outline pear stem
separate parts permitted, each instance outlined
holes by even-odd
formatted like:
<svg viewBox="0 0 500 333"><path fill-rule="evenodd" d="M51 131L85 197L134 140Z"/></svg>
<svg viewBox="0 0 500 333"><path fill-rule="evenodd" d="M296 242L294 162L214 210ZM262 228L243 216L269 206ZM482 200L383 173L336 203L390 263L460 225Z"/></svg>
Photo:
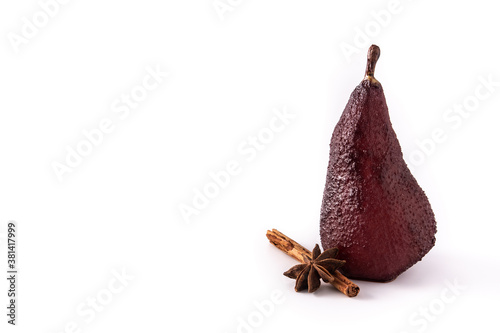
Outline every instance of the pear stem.
<svg viewBox="0 0 500 333"><path fill-rule="evenodd" d="M380 55L380 48L376 45L371 45L368 51L367 60L367 64L365 74L365 78L374 78L374 75L375 67Z"/></svg>

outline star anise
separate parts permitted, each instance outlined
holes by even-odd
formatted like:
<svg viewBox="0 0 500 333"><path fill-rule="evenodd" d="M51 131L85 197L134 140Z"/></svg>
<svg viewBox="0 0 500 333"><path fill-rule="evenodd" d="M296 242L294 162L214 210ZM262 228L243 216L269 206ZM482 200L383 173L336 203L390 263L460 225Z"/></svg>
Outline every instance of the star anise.
<svg viewBox="0 0 500 333"><path fill-rule="evenodd" d="M330 283L334 281L334 272L340 267L345 264L345 260L334 259L338 253L338 249L336 248L328 249L322 253L317 243L312 252L312 260L305 256L304 257L305 263L294 266L283 274L288 277L296 280L295 290L297 291L308 289L309 294L315 291L320 287L320 277L326 282Z"/></svg>

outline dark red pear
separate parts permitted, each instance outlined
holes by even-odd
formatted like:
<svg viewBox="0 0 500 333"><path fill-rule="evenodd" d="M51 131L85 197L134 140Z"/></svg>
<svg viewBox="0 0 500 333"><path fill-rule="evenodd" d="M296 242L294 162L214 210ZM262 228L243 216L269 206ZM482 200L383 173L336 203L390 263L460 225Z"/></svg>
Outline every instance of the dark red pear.
<svg viewBox="0 0 500 333"><path fill-rule="evenodd" d="M346 264L339 270L349 278L385 282L392 280L423 258L435 244L436 223L434 215L427 197L413 176L405 163L399 142L391 123L382 86L374 77L375 66L380 54L379 46L372 45L369 50L365 77L352 93L340 119L334 130L330 145L330 156L321 211L320 230L322 246L326 249L335 247L339 249L338 259L346 260Z"/></svg>

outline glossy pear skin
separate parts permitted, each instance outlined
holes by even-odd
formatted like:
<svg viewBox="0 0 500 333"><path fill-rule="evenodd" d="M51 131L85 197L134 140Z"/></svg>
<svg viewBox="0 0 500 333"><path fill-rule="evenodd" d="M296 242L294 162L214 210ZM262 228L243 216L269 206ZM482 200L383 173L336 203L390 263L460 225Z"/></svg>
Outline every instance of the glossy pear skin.
<svg viewBox="0 0 500 333"><path fill-rule="evenodd" d="M321 211L320 232L322 245L325 249L339 247L338 259L346 260L346 264L340 269L348 278L386 282L392 280L420 260L435 244L436 223L434 215L427 197L409 170L403 158L400 145L391 123L382 86L374 77L366 77L352 93L343 113L334 130L330 145L330 156Z"/></svg>

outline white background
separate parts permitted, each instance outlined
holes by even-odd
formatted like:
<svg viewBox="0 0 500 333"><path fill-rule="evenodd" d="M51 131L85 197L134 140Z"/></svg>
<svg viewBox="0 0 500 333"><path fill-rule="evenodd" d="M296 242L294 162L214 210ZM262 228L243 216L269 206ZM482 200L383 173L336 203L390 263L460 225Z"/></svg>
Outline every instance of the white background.
<svg viewBox="0 0 500 333"><path fill-rule="evenodd" d="M14 329L6 324L7 284L2 277L0 295L2 332L290 332L323 330L343 332L438 332L457 330L485 331L496 324L500 272L498 194L500 99L500 53L498 12L491 1L401 1L395 11L378 24L373 14L392 9L389 1L230 1L231 10L219 15L211 0L197 1L74 0L62 5L46 24L16 48L11 41L13 35L22 36L22 27L42 10L37 0L1 2L0 85L0 204L2 271L6 271L5 231L8 220L18 221L19 265L18 326ZM294 281L281 275L296 262L267 243L266 229L276 228L311 249L319 240L319 218L331 133L353 89L363 78L367 47L373 42L382 48L375 75L383 84L393 124L408 164L432 203L438 224L437 244L424 259L393 282L385 284L360 282L360 296L350 299L326 285L314 294L293 292ZM85 139L81 131L95 129L104 118L113 120L114 129L59 182L52 163L65 163L68 146L74 148ZM211 182L209 172L219 172L232 160L239 162L239 173L188 222L179 212L180 204L191 205L196 192ZM113 102L142 83L148 66L170 73L124 120L112 109ZM264 130L274 116L273 109L286 110L296 116L252 157L237 149ZM131 278L119 292L110 293L108 284L118 288L113 275L124 270ZM452 108L468 102L473 106L460 117ZM340 46L348 44L360 51L346 57ZM440 143L429 144L433 131L445 133ZM282 294L280 304L268 306L274 290ZM93 311L87 303L94 297L106 304ZM480 81L489 78L496 84L489 92ZM254 302L267 304L264 317ZM475 100L476 89L489 96ZM457 283L464 289L449 290L449 284ZM417 142L428 142L426 155ZM410 163L410 156L420 157L419 163ZM358 32L368 30L366 41Z"/></svg>

